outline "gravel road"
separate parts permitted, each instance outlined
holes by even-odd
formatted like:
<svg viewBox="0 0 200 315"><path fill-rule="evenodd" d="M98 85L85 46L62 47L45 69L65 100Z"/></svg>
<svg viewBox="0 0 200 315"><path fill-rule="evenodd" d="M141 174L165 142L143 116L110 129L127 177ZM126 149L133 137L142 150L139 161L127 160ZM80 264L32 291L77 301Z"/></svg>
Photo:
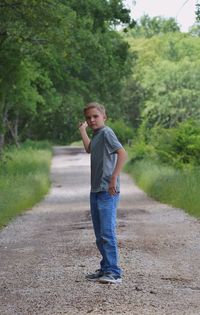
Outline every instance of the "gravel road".
<svg viewBox="0 0 200 315"><path fill-rule="evenodd" d="M0 232L0 315L50 315L95 314L168 315L195 315L200 314L200 222L186 214L182 211L157 202L146 196L144 192L137 188L127 174L121 174L121 200L118 213L118 226L117 230L120 253L120 264L124 272L123 283L119 285L92 283L85 280L85 274L98 268L100 258L96 249L89 209L89 155L85 154L82 149L67 147L54 147L55 154L52 163L52 187L50 192L43 201L25 213L19 216Z"/></svg>

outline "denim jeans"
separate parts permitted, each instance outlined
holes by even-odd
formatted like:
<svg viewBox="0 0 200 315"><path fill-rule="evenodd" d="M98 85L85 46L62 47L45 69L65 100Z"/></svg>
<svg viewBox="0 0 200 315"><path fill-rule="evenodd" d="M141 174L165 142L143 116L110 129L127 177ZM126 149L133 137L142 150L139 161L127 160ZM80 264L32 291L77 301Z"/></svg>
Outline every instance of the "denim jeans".
<svg viewBox="0 0 200 315"><path fill-rule="evenodd" d="M96 243L100 253L101 253L102 257L100 264L101 270L104 272L111 272L117 275L121 275L121 270L118 266L118 252L116 236L116 231L115 233L116 225L116 217L117 207L119 199L119 194L111 196L107 191L102 191L96 193L90 192L90 199L91 213L94 230L96 239Z"/></svg>

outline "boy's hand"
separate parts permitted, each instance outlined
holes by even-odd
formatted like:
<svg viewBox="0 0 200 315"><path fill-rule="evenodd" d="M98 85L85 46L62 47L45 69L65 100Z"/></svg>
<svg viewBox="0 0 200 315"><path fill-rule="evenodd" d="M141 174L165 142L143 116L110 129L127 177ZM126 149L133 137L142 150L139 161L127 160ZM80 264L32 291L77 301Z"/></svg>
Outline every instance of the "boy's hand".
<svg viewBox="0 0 200 315"><path fill-rule="evenodd" d="M88 125L86 121L84 122L79 122L79 127L80 135L81 135L84 147L87 153L90 153L90 139L87 134L87 130L85 129L89 126Z"/></svg>
<svg viewBox="0 0 200 315"><path fill-rule="evenodd" d="M108 191L110 195L116 195L117 193L116 188L116 184L117 178L113 177L111 177L111 182L110 180Z"/></svg>
<svg viewBox="0 0 200 315"><path fill-rule="evenodd" d="M79 122L79 130L85 130L88 126L87 122L86 121L84 122Z"/></svg>

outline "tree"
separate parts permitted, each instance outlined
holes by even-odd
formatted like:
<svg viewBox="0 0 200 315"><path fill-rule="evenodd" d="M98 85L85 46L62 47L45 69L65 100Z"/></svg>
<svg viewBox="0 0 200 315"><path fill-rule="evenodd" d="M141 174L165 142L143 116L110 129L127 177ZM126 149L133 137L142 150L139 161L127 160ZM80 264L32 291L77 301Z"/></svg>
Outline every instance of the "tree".
<svg viewBox="0 0 200 315"><path fill-rule="evenodd" d="M36 109L37 105L44 103L45 99L41 94L44 80L52 82L47 73L50 66L45 65L41 60L53 60L55 50L62 46L64 50L68 43L64 37L66 34L66 27L61 27L65 24L71 22L71 12L69 8L63 8L63 6L55 4L54 1L29 1L23 0L19 2L15 1L2 1L0 7L1 12L0 27L0 33L1 37L0 46L1 72L0 89L0 151L2 151L6 130L9 129L17 145L17 135L13 131L18 129L16 125L20 122L22 113L32 116ZM69 22L64 18L65 14L68 15ZM55 54L60 57L60 52ZM57 35L59 30L59 38Z"/></svg>
<svg viewBox="0 0 200 315"><path fill-rule="evenodd" d="M165 18L158 16L151 18L147 15L143 15L140 19L136 24L136 25L130 32L130 36L137 37L144 37L149 38L156 35L169 33L180 32L180 28L175 19L173 18Z"/></svg>
<svg viewBox="0 0 200 315"><path fill-rule="evenodd" d="M131 80L128 81L126 91L129 91L128 96L129 108L132 108L130 120L134 120L135 111L137 108L140 115L138 118L140 123L143 122L150 128L156 125L160 125L166 128L174 127L178 123L192 118L200 121L200 95L198 86L200 69L200 65L198 57L200 53L199 39L184 33L177 33L175 34L169 33L162 36L155 36L151 38L139 38L135 39L128 37L131 48L137 56L133 63L134 71ZM135 99L139 92L140 98Z"/></svg>
<svg viewBox="0 0 200 315"><path fill-rule="evenodd" d="M198 2L197 1L196 8L196 12L195 10L196 16L196 21L192 27L190 28L189 32L191 35L200 37L200 3Z"/></svg>
<svg viewBox="0 0 200 315"><path fill-rule="evenodd" d="M197 23L200 23L200 4L198 0L196 4L196 9L195 13L196 15L196 19Z"/></svg>
<svg viewBox="0 0 200 315"><path fill-rule="evenodd" d="M159 62L152 72L151 70L146 78L146 87L151 89L151 95L148 100L145 101L142 114L144 118L148 123L149 127L153 127L155 125L160 125L168 128L176 126L180 122L187 120L190 118L200 119L200 93L198 87L198 82L200 78L200 63L184 60L178 63L179 64L167 61ZM151 82L147 83L151 76Z"/></svg>

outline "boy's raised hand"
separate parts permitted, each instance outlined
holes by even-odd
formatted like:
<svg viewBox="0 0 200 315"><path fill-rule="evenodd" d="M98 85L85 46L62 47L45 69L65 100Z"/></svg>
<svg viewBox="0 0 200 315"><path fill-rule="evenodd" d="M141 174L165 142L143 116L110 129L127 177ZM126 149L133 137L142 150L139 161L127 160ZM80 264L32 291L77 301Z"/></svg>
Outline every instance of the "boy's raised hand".
<svg viewBox="0 0 200 315"><path fill-rule="evenodd" d="M85 129L89 126L88 125L86 121L84 122L79 122L79 129L82 139L84 146L85 149L87 153L90 153L90 139L87 134L87 130Z"/></svg>
<svg viewBox="0 0 200 315"><path fill-rule="evenodd" d="M79 122L79 127L80 131L83 130L85 130L88 126L87 122L86 121L84 122Z"/></svg>

